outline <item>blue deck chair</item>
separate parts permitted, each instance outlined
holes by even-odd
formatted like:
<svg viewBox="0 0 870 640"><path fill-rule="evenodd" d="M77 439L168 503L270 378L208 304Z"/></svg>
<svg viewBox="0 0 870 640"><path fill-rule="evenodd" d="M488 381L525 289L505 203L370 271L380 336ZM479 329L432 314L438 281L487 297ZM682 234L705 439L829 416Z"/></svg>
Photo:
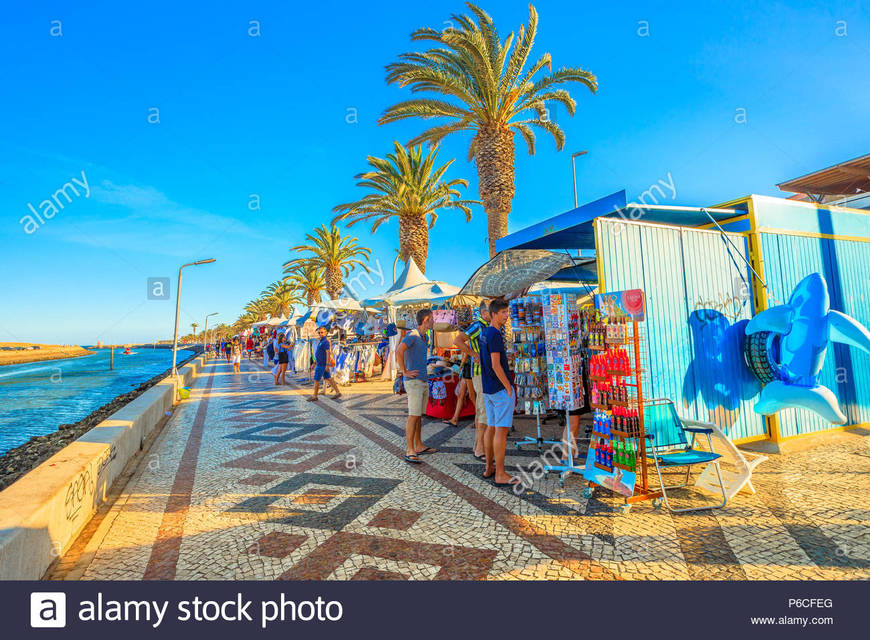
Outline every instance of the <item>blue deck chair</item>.
<svg viewBox="0 0 870 640"><path fill-rule="evenodd" d="M649 437L648 451L647 455L654 459L665 506L673 513L696 511L723 507L728 500L718 460L721 456L713 451L711 435L714 431L708 423L680 418L672 401L668 399L654 399L644 403L644 414L645 430ZM676 509L672 508L668 501L667 491L687 486L692 465L711 464L715 468L722 494L722 503L717 505ZM686 466L686 475L682 484L665 486L662 476L662 469ZM695 437L699 434L707 435L709 451L694 449ZM687 440L687 433L692 436Z"/></svg>

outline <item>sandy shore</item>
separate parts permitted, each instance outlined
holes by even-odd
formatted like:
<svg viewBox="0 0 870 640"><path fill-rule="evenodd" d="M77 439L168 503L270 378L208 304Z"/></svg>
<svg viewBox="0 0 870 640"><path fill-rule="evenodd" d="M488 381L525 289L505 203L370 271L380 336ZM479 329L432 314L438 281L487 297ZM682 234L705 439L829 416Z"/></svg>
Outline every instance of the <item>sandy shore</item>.
<svg viewBox="0 0 870 640"><path fill-rule="evenodd" d="M82 356L95 353L79 346L47 345L32 343L0 342L0 366L5 365L35 362ZM36 350L3 350L2 347L21 347L39 346Z"/></svg>

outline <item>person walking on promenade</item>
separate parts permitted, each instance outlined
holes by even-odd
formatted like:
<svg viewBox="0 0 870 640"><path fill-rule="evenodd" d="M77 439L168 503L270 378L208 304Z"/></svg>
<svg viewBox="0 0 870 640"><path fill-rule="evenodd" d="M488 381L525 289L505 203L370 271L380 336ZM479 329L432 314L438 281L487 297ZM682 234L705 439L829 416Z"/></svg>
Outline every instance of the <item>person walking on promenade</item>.
<svg viewBox="0 0 870 640"><path fill-rule="evenodd" d="M508 374L509 370L504 342L501 331L508 319L509 313L508 303L502 300L494 300L490 304L491 325L484 330L480 337L482 382L487 421L485 440L486 467L484 473L485 478L494 477L494 481L497 486L505 486L515 484L517 479L507 474L505 468L506 437L512 425L515 402L515 393Z"/></svg>
<svg viewBox="0 0 870 640"><path fill-rule="evenodd" d="M230 351L232 359L233 369L234 373L240 373L240 364L243 350L241 341L238 337L234 337L230 347Z"/></svg>
<svg viewBox="0 0 870 640"><path fill-rule="evenodd" d="M278 368L275 377L275 385L286 385L286 373L289 362L289 354L292 347L287 343L284 334L278 335L277 350Z"/></svg>
<svg viewBox="0 0 870 640"><path fill-rule="evenodd" d="M253 359L254 351L254 342L253 338L250 334L247 338L245 347L249 360Z"/></svg>
<svg viewBox="0 0 870 640"><path fill-rule="evenodd" d="M313 402L318 400L321 381L325 380L334 392L333 398L338 400L342 395L337 385L330 372L330 367L334 365L334 359L331 352L331 344L327 337L327 329L324 327L318 327L317 332L319 339L315 352L314 390L313 395L306 400Z"/></svg>
<svg viewBox="0 0 870 640"><path fill-rule="evenodd" d="M276 356L274 347L270 338L263 341L264 366L271 369L273 367Z"/></svg>
<svg viewBox="0 0 870 640"><path fill-rule="evenodd" d="M232 351L232 341L229 339L227 339L224 350L227 363L231 363Z"/></svg>
<svg viewBox="0 0 870 640"><path fill-rule="evenodd" d="M486 413L482 386L480 336L485 329L489 326L490 316L489 308L487 302L481 302L479 310L479 318L470 325L465 332L460 332L454 341L454 345L471 360L472 388L476 411L475 418L475 439L473 454L479 461L484 461L485 457L484 439L487 428Z"/></svg>
<svg viewBox="0 0 870 640"><path fill-rule="evenodd" d="M422 441L422 417L427 407L429 394L428 381L427 358L428 343L427 331L434 326L432 311L424 308L416 313L417 329L408 332L398 347L396 353L396 359L399 375L403 375L403 382L408 398L408 417L406 423L406 450L405 461L412 463L421 463L420 454L437 453L436 449L425 445Z"/></svg>

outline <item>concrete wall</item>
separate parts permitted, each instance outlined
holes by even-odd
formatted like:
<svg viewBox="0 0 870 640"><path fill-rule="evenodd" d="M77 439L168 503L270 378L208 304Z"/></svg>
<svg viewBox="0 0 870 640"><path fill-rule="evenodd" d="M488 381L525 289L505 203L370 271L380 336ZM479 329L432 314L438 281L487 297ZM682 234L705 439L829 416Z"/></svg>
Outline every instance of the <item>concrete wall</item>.
<svg viewBox="0 0 870 640"><path fill-rule="evenodd" d="M170 376L148 390L69 445L31 471L0 493L0 580L39 580L54 560L67 551L106 497L109 488L157 424L172 407L176 398L176 381ZM184 386L189 386L202 367L202 358L198 357L179 370Z"/></svg>

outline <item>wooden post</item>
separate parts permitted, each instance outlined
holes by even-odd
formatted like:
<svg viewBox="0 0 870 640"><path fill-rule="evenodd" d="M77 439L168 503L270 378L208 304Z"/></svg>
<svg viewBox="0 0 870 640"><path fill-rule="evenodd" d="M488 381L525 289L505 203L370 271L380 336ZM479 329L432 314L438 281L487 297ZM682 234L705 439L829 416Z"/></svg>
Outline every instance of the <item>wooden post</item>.
<svg viewBox="0 0 870 640"><path fill-rule="evenodd" d="M110 347L110 370L113 370L113 361L114 349L114 345L113 345L111 346Z"/></svg>

